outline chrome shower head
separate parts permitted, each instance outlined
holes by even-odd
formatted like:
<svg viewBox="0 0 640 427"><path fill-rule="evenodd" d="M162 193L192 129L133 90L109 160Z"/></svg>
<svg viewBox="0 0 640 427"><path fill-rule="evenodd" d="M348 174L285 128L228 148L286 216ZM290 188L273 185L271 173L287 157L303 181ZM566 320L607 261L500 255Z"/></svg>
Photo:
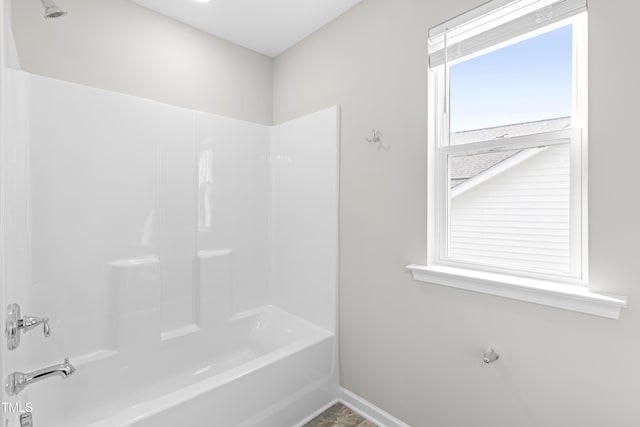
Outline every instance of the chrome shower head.
<svg viewBox="0 0 640 427"><path fill-rule="evenodd" d="M52 18L56 18L61 17L67 14L67 12L61 9L55 4L53 0L40 0L44 8L44 19Z"/></svg>

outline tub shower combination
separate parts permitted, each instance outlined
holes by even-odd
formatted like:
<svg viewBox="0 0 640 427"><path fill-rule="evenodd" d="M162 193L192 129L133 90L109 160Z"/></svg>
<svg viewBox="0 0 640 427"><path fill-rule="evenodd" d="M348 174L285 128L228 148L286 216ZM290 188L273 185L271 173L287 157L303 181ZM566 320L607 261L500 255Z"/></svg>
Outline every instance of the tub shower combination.
<svg viewBox="0 0 640 427"><path fill-rule="evenodd" d="M337 385L336 330L338 187L338 109L334 107L272 128L7 69L5 75L5 139L2 148L3 218L5 301L10 306L7 323L14 333L13 345L3 346L3 363L7 374L6 400L33 406L28 418L5 412L8 427L30 422L34 427L173 427L294 426L335 398Z"/></svg>

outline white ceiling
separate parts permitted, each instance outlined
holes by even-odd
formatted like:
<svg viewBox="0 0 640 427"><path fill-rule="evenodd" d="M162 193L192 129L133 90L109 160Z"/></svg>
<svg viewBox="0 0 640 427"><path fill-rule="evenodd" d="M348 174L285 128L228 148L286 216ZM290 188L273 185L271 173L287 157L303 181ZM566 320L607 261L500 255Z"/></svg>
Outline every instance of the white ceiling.
<svg viewBox="0 0 640 427"><path fill-rule="evenodd" d="M200 3L193 0L131 0L136 3L221 38L272 57L276 56L337 17L362 0L212 0L208 3Z"/></svg>

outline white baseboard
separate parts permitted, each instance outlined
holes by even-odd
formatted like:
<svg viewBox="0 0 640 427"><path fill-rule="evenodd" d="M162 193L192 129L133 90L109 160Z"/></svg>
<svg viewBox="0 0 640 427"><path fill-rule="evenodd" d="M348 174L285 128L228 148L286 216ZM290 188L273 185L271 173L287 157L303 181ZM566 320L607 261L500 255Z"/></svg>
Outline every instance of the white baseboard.
<svg viewBox="0 0 640 427"><path fill-rule="evenodd" d="M336 398L329 403L325 405L310 415L308 416L297 424L296 424L292 427L302 427L331 407L340 401L340 400Z"/></svg>
<svg viewBox="0 0 640 427"><path fill-rule="evenodd" d="M338 392L338 400L344 404L379 426L380 427L411 427L405 423L361 397L344 388L339 387Z"/></svg>

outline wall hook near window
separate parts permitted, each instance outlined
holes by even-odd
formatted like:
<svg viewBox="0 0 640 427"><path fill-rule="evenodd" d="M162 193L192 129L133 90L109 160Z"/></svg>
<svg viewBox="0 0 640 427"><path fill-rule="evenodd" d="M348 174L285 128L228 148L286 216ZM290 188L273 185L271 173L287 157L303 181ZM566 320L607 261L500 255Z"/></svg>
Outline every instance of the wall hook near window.
<svg viewBox="0 0 640 427"><path fill-rule="evenodd" d="M382 149L384 150L388 150L391 148L383 145L382 140L382 133L374 128L373 128L371 132L371 136L370 138L366 138L366 141L370 143L375 145L378 151Z"/></svg>
<svg viewBox="0 0 640 427"><path fill-rule="evenodd" d="M489 364L494 362L498 360L500 356L499 355L493 348L488 348L485 352L483 357L483 361L485 364Z"/></svg>

